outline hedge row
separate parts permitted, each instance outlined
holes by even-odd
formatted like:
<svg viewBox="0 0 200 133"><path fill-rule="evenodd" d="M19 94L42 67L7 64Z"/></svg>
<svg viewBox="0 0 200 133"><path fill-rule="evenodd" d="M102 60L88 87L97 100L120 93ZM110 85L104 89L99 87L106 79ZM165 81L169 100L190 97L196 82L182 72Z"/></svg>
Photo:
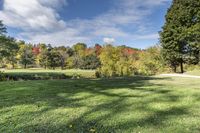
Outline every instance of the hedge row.
<svg viewBox="0 0 200 133"><path fill-rule="evenodd" d="M74 76L72 75L73 76L68 76L62 73L6 73L0 72L0 81L10 81L14 80L12 81L25 80L44 80L59 79L66 79L71 78Z"/></svg>

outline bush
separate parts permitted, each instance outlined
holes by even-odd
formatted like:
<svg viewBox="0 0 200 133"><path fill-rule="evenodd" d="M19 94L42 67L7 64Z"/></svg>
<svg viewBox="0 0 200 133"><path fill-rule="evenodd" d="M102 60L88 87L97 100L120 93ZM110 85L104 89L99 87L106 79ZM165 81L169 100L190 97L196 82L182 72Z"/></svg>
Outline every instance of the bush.
<svg viewBox="0 0 200 133"><path fill-rule="evenodd" d="M43 80L58 79L64 79L71 78L71 75L70 77L65 75L66 74L58 73L2 73L1 71L0 76L0 81L12 80L16 81L21 80Z"/></svg>
<svg viewBox="0 0 200 133"><path fill-rule="evenodd" d="M81 75L77 73L73 73L72 78L73 79L80 79L81 77Z"/></svg>
<svg viewBox="0 0 200 133"><path fill-rule="evenodd" d="M151 47L144 51L139 54L139 59L136 64L136 68L137 68L139 74L144 75L154 75L162 72L165 71L166 67L164 64L164 62L160 53L160 48L156 46L152 47Z"/></svg>
<svg viewBox="0 0 200 133"><path fill-rule="evenodd" d="M87 56L82 58L82 62L80 68L81 69L96 69L101 66L99 65L101 64L99 58L95 55L89 55Z"/></svg>
<svg viewBox="0 0 200 133"><path fill-rule="evenodd" d="M96 78L100 78L101 77L101 73L99 71L95 71L95 76Z"/></svg>
<svg viewBox="0 0 200 133"><path fill-rule="evenodd" d="M6 76L4 72L0 71L0 81L6 81Z"/></svg>
<svg viewBox="0 0 200 133"><path fill-rule="evenodd" d="M106 47L105 45L100 55L101 66L98 71L100 72L100 76L103 77L122 77L129 76L133 75L135 70L134 71L132 63L134 62L134 58L130 55L128 55L123 52L123 48L119 47L114 47L110 45L107 45Z"/></svg>
<svg viewBox="0 0 200 133"><path fill-rule="evenodd" d="M187 71L200 70L200 64L196 65L185 65L185 67L186 71Z"/></svg>

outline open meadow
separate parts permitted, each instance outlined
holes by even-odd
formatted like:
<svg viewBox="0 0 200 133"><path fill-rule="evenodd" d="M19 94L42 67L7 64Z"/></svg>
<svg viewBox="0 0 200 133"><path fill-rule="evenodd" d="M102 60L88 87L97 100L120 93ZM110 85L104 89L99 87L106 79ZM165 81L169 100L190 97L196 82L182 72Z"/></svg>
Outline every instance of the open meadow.
<svg viewBox="0 0 200 133"><path fill-rule="evenodd" d="M88 70L72 69L64 70L58 69L54 70L46 69L47 70L40 68L42 69L36 68L32 68L34 69L9 69L11 70L7 69L0 69L4 72L9 75L15 75L20 76L20 75L24 76L22 75L33 76L46 76L44 75L49 76L60 75L65 74L63 75L70 77L68 78L78 75L81 77L86 78L94 78L95 76L95 70Z"/></svg>
<svg viewBox="0 0 200 133"><path fill-rule="evenodd" d="M14 81L0 82L0 132L20 132L39 133L50 132L54 133L59 132L73 133L74 132L98 132L102 133L109 132L121 132L125 133L136 132L190 132L200 132L200 79L169 77L164 77L158 76L146 77L136 76L128 78L100 79L75 79L53 80L23 81Z"/></svg>

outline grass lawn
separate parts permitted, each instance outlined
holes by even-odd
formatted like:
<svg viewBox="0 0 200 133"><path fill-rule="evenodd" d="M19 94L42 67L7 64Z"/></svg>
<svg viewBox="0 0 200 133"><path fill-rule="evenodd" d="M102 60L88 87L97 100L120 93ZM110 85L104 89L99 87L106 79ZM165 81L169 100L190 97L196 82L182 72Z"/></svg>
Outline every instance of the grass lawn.
<svg viewBox="0 0 200 133"><path fill-rule="evenodd" d="M178 78L175 77L171 78L155 76L156 77L135 77L127 79L116 79L94 80L85 79L73 80L69 79L65 80L22 81L11 82L0 82L0 133L8 132L13 133L13 132L28 133L37 132L46 133L44 132L53 133L59 132L74 133L89 132L108 133L110 132L125 133L139 132L144 133L154 132L179 133L189 132L198 133L200 132L200 79Z"/></svg>
<svg viewBox="0 0 200 133"><path fill-rule="evenodd" d="M53 75L65 74L67 76L71 76L75 74L79 74L81 77L88 78L94 78L95 76L95 70L81 70L77 69L79 70L73 69L63 70L59 69L53 70L46 69L48 70L42 69L14 69L8 70L10 69L6 70L8 69L4 70L1 70L8 74L13 75L31 75L36 74L40 76L42 76L46 74L55 74Z"/></svg>
<svg viewBox="0 0 200 133"><path fill-rule="evenodd" d="M192 70L194 71L190 71L186 72L186 74L195 75L196 76L200 76L200 70Z"/></svg>

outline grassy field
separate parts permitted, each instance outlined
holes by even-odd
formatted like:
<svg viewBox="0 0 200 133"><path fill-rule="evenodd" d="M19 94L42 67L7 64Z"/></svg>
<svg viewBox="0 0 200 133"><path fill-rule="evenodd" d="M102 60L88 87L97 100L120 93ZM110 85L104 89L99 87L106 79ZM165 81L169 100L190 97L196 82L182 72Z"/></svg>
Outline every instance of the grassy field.
<svg viewBox="0 0 200 133"><path fill-rule="evenodd" d="M46 75L47 76L49 76L45 74L53 75L57 75L64 74L67 76L72 76L77 74L84 78L94 78L95 76L95 70L81 70L77 69L79 70L74 69L64 70L58 69L54 70L36 69L13 69L15 70L11 69L12 70L7 69L3 70L3 69L1 70L0 71L4 71L6 73L10 75L29 75L34 76L34 74L39 76L43 76L42 77Z"/></svg>
<svg viewBox="0 0 200 133"><path fill-rule="evenodd" d="M49 133L64 132L69 133L84 132L91 132L106 133L110 132L129 133L135 132L139 133L160 132L180 132L182 133L187 132L200 133L200 83L199 79L178 78L171 78L155 76L156 77L136 77L124 79L116 79L94 80L85 79L73 80L69 79L65 80L52 80L34 81L0 82L0 132L11 132L30 133L35 132L43 133L47 132Z"/></svg>
<svg viewBox="0 0 200 133"><path fill-rule="evenodd" d="M200 70L192 70L194 71L190 71L186 72L186 74L195 75L196 76L200 76Z"/></svg>

